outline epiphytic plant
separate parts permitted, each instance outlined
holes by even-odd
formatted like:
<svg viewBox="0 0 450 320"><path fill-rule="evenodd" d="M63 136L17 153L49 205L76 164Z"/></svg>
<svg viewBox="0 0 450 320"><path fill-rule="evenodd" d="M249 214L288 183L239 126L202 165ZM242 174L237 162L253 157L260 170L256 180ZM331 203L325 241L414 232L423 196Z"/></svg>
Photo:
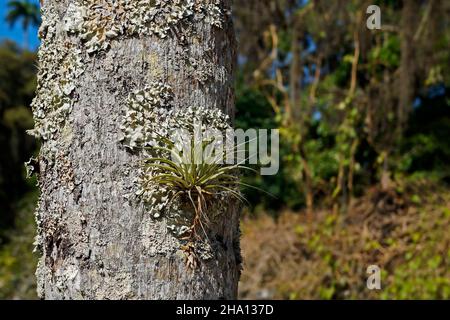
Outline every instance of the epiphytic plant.
<svg viewBox="0 0 450 320"><path fill-rule="evenodd" d="M187 242L182 248L185 253L188 266L195 268L198 263L194 248L197 241L209 241L208 234L208 229L215 217L213 206L224 201L233 199L242 202L246 201L239 191L241 186L256 188L242 182L239 177L239 170L254 170L239 163L235 164L225 164L224 158L226 151L220 154L210 153L208 149L217 142L215 138L203 138L199 140L192 135L189 139L185 140L183 149L173 141L165 137L158 137L158 146L148 147L149 151L159 155L164 154L165 156L157 156L146 158L144 162L145 166L152 175L147 181L150 183L157 184L166 190L170 195L166 206L170 208L173 202L178 201L183 204L187 204L194 213L187 230L181 238Z"/></svg>
<svg viewBox="0 0 450 320"><path fill-rule="evenodd" d="M152 147L171 154L174 160L153 157L146 159L146 166L152 167L156 173L151 180L159 184L163 184L167 187L174 193L173 198L183 197L191 203L196 214L193 226L203 226L201 222L209 222L209 217L205 211L208 207L208 203L213 200L214 196L226 194L231 196L240 201L246 201L236 188L243 184L239 179L237 174L239 169L252 169L238 164L234 165L211 163L208 159L204 159L198 163L195 152L194 138L191 143L190 153L187 154L176 149L174 143L167 139L161 140L166 144L166 147ZM205 151L205 148L213 141L201 141L201 151Z"/></svg>
<svg viewBox="0 0 450 320"><path fill-rule="evenodd" d="M136 181L136 195L142 200L149 215L156 219L165 218L167 227L174 236L180 240L190 266L195 267L200 260L208 260L214 255L213 244L207 236L214 237L215 229L214 223L219 221L218 216L227 214L234 201L246 201L240 192L240 187L247 186L239 180L239 170L253 170L243 166L243 161L236 164L224 164L229 162L223 160L237 151L238 146L233 145L227 134L231 129L229 117L217 108L194 107L176 108L173 104L171 88L160 82L153 82L146 89L133 91L129 97L122 125L123 140L126 146L133 150L139 151L143 156ZM181 132L185 133L183 137L176 135Z"/></svg>

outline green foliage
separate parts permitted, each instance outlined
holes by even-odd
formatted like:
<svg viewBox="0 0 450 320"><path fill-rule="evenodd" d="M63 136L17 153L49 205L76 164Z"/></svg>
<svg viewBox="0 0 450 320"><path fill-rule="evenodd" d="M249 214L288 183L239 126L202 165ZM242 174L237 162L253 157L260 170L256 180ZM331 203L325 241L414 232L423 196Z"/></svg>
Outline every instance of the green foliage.
<svg viewBox="0 0 450 320"><path fill-rule="evenodd" d="M0 299L36 299L36 286L34 274L37 262L37 254L33 252L34 248L33 242L36 228L34 218L34 214L35 204L38 197L37 192L32 192L25 195L14 207L16 213L15 222L15 228L8 231L7 234L8 242L0 245Z"/></svg>
<svg viewBox="0 0 450 320"><path fill-rule="evenodd" d="M256 188L248 188L243 191L247 200L251 206L258 207L262 206L271 209L275 209L287 203L292 207L298 207L303 204L303 200L299 198L295 183L284 170L288 168L284 163L291 160L289 157L289 150L282 141L281 146L280 155L282 163L280 167L281 173L274 176L267 176L263 177L247 171L243 171L243 179L244 183L257 187L259 189L265 190L274 196L259 192ZM278 127L273 110L263 95L257 90L246 87L244 84L240 83L237 88L236 115L235 127L245 130L253 128L258 128L273 129Z"/></svg>
<svg viewBox="0 0 450 320"><path fill-rule="evenodd" d="M3 117L4 123L7 127L12 129L17 128L24 130L33 129L34 123L31 111L28 107L20 106L19 107L8 109L5 112Z"/></svg>
<svg viewBox="0 0 450 320"><path fill-rule="evenodd" d="M7 4L9 10L7 15L6 20L12 27L17 21L22 20L22 25L25 30L31 25L39 26L40 20L40 11L39 6L35 4L28 1L23 1L9 0Z"/></svg>
<svg viewBox="0 0 450 320"><path fill-rule="evenodd" d="M404 196L394 193L374 193L358 200L354 210L345 215L333 214L328 211L318 212L313 224L301 214L283 213L276 221L265 214L243 222L243 251L247 267L244 271L241 281L241 298L256 299L261 288L271 293L269 298L280 299L450 299L450 240L448 231L450 227L450 189L424 181L415 184L410 183ZM381 269L381 290L369 290L366 286L367 275L366 270L369 265L378 265ZM414 197L408 194L423 189L424 185L433 185L433 193L427 192L420 202L406 204L402 198ZM388 210L384 209L384 203L395 203Z"/></svg>
<svg viewBox="0 0 450 320"><path fill-rule="evenodd" d="M410 127L401 146L400 159L397 169L401 172L413 175L419 173L432 173L441 179L447 180L450 175L450 164L448 160L450 157L450 145L448 137L450 136L450 106L446 100L448 95L432 98L423 98L420 106L413 111Z"/></svg>
<svg viewBox="0 0 450 320"><path fill-rule="evenodd" d="M441 207L437 206L431 210L424 210L419 216L418 221L411 226L409 231L410 241L410 245L405 251L402 264L393 269L391 274L386 276L390 284L383 291L380 297L384 299L450 299L450 280L449 269L450 254L448 234L449 222L448 207L444 206ZM416 250L419 246L421 250Z"/></svg>
<svg viewBox="0 0 450 320"><path fill-rule="evenodd" d="M198 203L206 204L205 198L209 195L216 195L225 192L240 200L243 200L236 187L242 184L236 175L236 171L246 167L239 165L226 165L217 163L216 155L210 155L206 160L203 156L207 153L207 148L215 141L203 141L198 149L193 138L188 152L184 152L176 149L174 143L167 139L163 139L162 142L166 147L152 147L150 148L166 152L175 158L173 161L169 159L152 157L145 160L145 165L153 169L155 173L150 181L166 186L175 195L172 197L184 196L192 202L194 210L202 205L193 203L193 196L203 200Z"/></svg>
<svg viewBox="0 0 450 320"><path fill-rule="evenodd" d="M8 5L8 12L5 18L11 27L17 23L15 22L21 21L24 34L24 44L25 48L29 48L28 47L29 26L40 26L40 10L38 5L25 0L8 0L7 7Z"/></svg>
<svg viewBox="0 0 450 320"><path fill-rule="evenodd" d="M19 106L28 106L33 98L36 82L36 54L26 51L21 51L14 43L6 41L0 44L0 113L6 108L13 108Z"/></svg>
<svg viewBox="0 0 450 320"><path fill-rule="evenodd" d="M369 53L369 59L368 61L371 66L374 67L378 65L388 68L394 69L400 66L400 54L401 56L400 47L400 40L398 36L393 34L388 34L383 40L382 45L374 47Z"/></svg>
<svg viewBox="0 0 450 320"><path fill-rule="evenodd" d="M226 207L230 200L246 201L240 192L239 187L246 187L257 188L243 182L239 178L239 170L254 170L239 163L233 165L225 164L227 152L222 148L222 154L215 154L214 146L217 142L215 138L205 138L199 141L200 137L191 132L192 136L187 145L179 146L168 138L158 137L159 146L148 147L149 151L154 152L159 155L166 155L166 157L161 156L151 157L144 160L146 170L151 176L148 182L157 184L166 190L169 200L166 206L171 207L175 201L181 201L181 205L186 204L191 204L191 209L195 214L189 227L190 233L188 239L194 241L201 238L198 233L200 229L207 238L206 228L215 217L210 215L218 210L208 210L222 203L222 207ZM233 154L236 150L230 150Z"/></svg>
<svg viewBox="0 0 450 320"><path fill-rule="evenodd" d="M23 194L29 190L23 174L23 164L29 158L36 148L36 144L32 138L26 135L25 130L33 126L33 121L29 107L33 96L36 83L35 54L19 50L17 46L10 42L3 42L0 46L0 147L2 151L0 155L0 240L5 239L4 232L13 225L15 215L14 202L20 199Z"/></svg>
<svg viewBox="0 0 450 320"><path fill-rule="evenodd" d="M255 72L253 82L243 75L239 78L236 123L239 127L268 128L279 127L281 135L281 169L278 177L251 178L253 182L274 192L281 201L255 197L250 190L247 195L252 202L258 202L271 211L285 206L296 210L305 206L308 195L316 203L327 204L339 202L344 207L352 197L364 193L364 189L375 183L385 183L399 174L416 175L429 173L444 180L449 176L449 121L448 74L450 50L444 44L450 35L444 5L423 1L413 13L417 21L417 26L412 26L414 41L407 39L406 32L400 32L407 2L376 1L383 9L383 31L373 32L359 29L365 20L365 3L355 0L343 4L311 1L306 4L280 4L286 7L285 15L278 15L279 11L254 4L251 10L258 10L265 27L260 31L261 41L250 51L244 46L248 62L243 64L241 70L261 65ZM301 54L295 60L292 50L296 40ZM401 75L407 74L412 79L409 85ZM254 36L244 32L245 42ZM407 105L399 104L409 95ZM427 12L433 12L433 19L427 18ZM401 50L411 50L410 54Z"/></svg>
<svg viewBox="0 0 450 320"><path fill-rule="evenodd" d="M190 211L194 213L192 218L184 211L183 216L188 216L187 231L183 232L181 239L187 241L181 248L185 255L187 266L192 269L196 269L200 261L195 248L197 243L209 240L208 231L212 224L218 216L227 212L226 208L235 200L240 201L247 201L240 193L239 187L257 188L241 181L239 177L239 171L243 169L254 171L253 169L244 166L240 163L232 165L226 164L227 151L236 152L236 147L232 150L226 150L227 144L224 148L223 141L216 141L216 137L210 138L204 137L200 138L192 129L191 133L190 142L186 136L180 145L165 137L161 136L157 138L158 145L146 149L157 155L144 160L145 171L149 176L146 183L157 184L169 199L164 205L164 209L170 210L174 207L183 208L190 207ZM217 154L218 150L214 148L217 143L222 144L221 153Z"/></svg>
<svg viewBox="0 0 450 320"><path fill-rule="evenodd" d="M35 152L36 142L30 137L26 135L25 131L33 126L33 120L29 106L33 97L36 84L36 54L21 50L12 42L2 42L0 46L0 147L2 151L0 155L0 299L27 298L36 298L35 287L36 287L34 274L37 260L36 256L33 252L33 244L35 232L34 210L38 192L34 192L36 181L25 181L25 172L23 164Z"/></svg>

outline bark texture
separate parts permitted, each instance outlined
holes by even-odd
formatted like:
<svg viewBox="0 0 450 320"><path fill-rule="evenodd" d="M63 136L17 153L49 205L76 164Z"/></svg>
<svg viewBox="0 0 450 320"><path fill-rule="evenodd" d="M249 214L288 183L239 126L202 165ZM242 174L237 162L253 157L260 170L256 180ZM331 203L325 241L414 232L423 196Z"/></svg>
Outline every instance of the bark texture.
<svg viewBox="0 0 450 320"><path fill-rule="evenodd" d="M41 194L36 215L38 225L37 248L43 253L37 269L38 293L42 299L225 299L236 298L241 262L239 243L239 210L236 204L210 228L210 237L213 257L202 262L196 271L187 269L180 247L180 241L168 231L165 218L156 219L150 215L136 193L137 166L140 155L127 149L121 141L121 123L124 116L126 99L130 93L157 82L170 86L173 92L173 104L177 109L192 106L219 108L232 116L234 105L233 76L235 58L235 42L228 1L132 1L48 0L42 2L43 24L41 30L40 67L38 93L33 105L36 127L33 133L42 139L42 147L39 158L39 182ZM127 16L128 3L134 6L141 2L144 9L155 5L158 10L153 19L145 22L134 21L142 27L125 25L133 20ZM162 12L171 10L179 2L193 10L178 14L179 19L166 24ZM106 20L105 24L97 24L92 17ZM148 13L140 11L136 19L146 17ZM163 34L158 32L161 26L166 27Z"/></svg>

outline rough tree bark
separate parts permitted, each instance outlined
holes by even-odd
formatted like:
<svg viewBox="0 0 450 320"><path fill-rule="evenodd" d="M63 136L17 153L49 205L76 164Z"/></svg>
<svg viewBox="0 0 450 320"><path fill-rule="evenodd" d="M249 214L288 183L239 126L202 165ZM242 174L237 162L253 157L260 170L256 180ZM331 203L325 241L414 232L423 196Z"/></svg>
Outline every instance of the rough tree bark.
<svg viewBox="0 0 450 320"><path fill-rule="evenodd" d="M151 0L42 0L43 22L39 32L42 42L39 55L39 79L37 96L33 104L36 126L32 133L42 140L41 152L34 167L31 162L29 167L38 171L41 194L36 215L38 227L37 247L42 253L37 270L38 294L42 299L201 299L236 298L241 259L239 245L239 208L234 204L214 227L212 241L213 258L203 261L197 270L189 270L180 251L180 240L169 232L164 218L154 219L136 195L137 166L140 155L127 149L121 141L121 125L128 95L158 82L171 88L174 108L193 106L217 108L232 116L234 104L233 77L235 58L235 42L230 13L230 0L181 1Z"/></svg>

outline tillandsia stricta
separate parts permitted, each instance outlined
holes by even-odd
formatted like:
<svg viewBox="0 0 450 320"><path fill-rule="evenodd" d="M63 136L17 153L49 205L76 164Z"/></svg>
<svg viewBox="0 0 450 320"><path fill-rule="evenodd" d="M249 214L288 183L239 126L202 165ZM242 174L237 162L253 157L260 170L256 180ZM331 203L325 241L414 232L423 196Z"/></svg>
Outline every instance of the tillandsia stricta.
<svg viewBox="0 0 450 320"><path fill-rule="evenodd" d="M243 165L244 159L235 164L227 164L225 158L228 150L221 148L219 152L212 152L215 143L221 143L216 140L218 136L211 138L198 138L197 134L185 136L181 146L165 136L158 136L156 140L158 144L154 146L145 148L150 152L159 155L144 159L145 166L152 172L152 177L147 181L163 186L170 191L169 206L176 200L189 204L194 214L188 232L181 238L187 242L182 248L186 255L186 261L190 267L195 268L199 262L195 255L195 241L209 241L208 234L208 229L212 222L214 210L212 206L222 199L232 198L241 202L247 202L240 192L241 186L259 189L242 182L239 176L240 170L257 171ZM233 155L239 146L233 146L231 151ZM194 128L190 126L191 133Z"/></svg>

